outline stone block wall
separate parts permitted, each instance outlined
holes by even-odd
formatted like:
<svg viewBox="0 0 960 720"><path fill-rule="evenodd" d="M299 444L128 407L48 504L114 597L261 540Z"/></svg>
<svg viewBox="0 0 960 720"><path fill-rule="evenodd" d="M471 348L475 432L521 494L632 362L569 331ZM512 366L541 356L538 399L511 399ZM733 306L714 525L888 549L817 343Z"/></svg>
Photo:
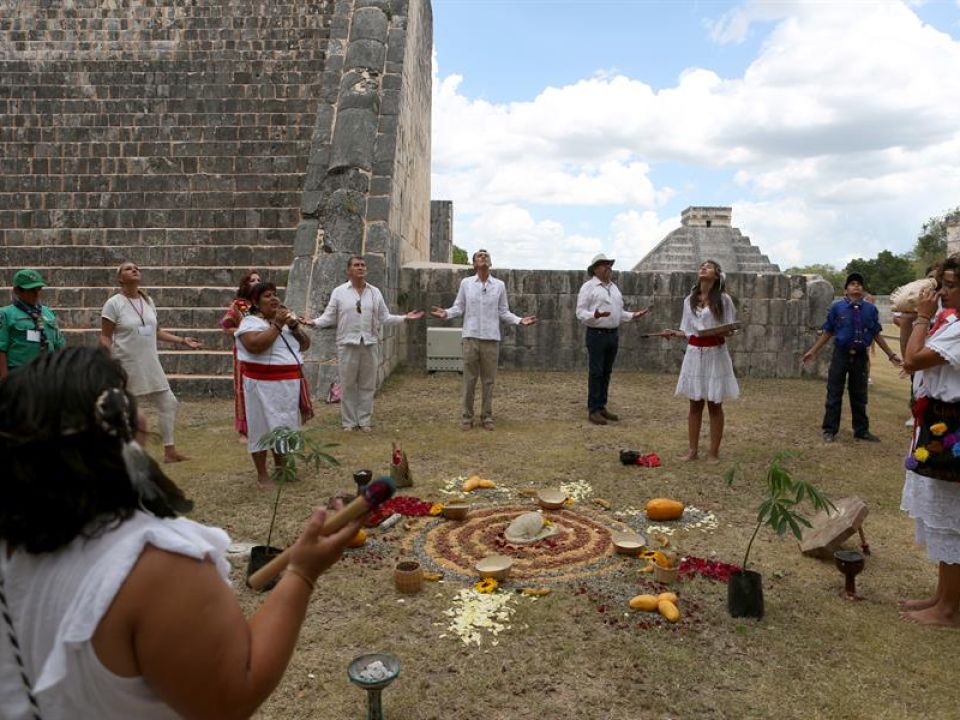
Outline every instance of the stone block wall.
<svg viewBox="0 0 960 720"><path fill-rule="evenodd" d="M315 316L322 312L334 287L346 281L345 268L351 254L366 258L369 282L380 288L394 313L401 310L400 273L401 263L429 258L429 167L432 18L429 0L337 0L330 28L330 44L313 142L310 152L288 290L288 304ZM337 377L335 336L331 330L318 333L307 358L305 371L321 391ZM386 328L382 342L381 381L405 355L405 326Z"/></svg>
<svg viewBox="0 0 960 720"><path fill-rule="evenodd" d="M100 306L115 289L114 269L124 259L140 263L166 329L200 336L207 348L195 353L161 349L161 359L179 392L230 392L231 343L216 326L243 272L254 266L282 287L289 271L321 93L333 10L332 0L73 0L66 2L19 0L0 4L0 285L8 287L13 271L22 266L38 267L51 285L45 296L66 326L69 343L96 342Z"/></svg>
<svg viewBox="0 0 960 720"><path fill-rule="evenodd" d="M728 288L737 305L743 332L731 340L729 345L736 372L743 377L794 377L800 375L800 356L814 341L833 297L832 287L825 281L814 277L773 274L728 274ZM575 318L577 295L586 275L581 271L500 270L494 274L506 283L511 310L518 315L536 314L540 321L532 327L504 327L500 366L519 369L566 370L585 368L587 363L583 329ZM651 314L622 328L617 368L672 373L678 373L685 347L682 341L639 337L642 333L680 327L683 303L696 281L695 273L656 273L622 272L614 276L629 309L650 306ZM451 306L461 279L471 273L467 270L405 268L402 274L403 289L412 307ZM408 332L407 363L413 368L425 368L426 326L440 322L431 320L412 326ZM829 351L822 352L814 371L822 375L829 361Z"/></svg>
<svg viewBox="0 0 960 720"><path fill-rule="evenodd" d="M430 240L430 261L438 263L448 263L452 262L453 244L453 201L443 201L433 200L430 204L431 221Z"/></svg>

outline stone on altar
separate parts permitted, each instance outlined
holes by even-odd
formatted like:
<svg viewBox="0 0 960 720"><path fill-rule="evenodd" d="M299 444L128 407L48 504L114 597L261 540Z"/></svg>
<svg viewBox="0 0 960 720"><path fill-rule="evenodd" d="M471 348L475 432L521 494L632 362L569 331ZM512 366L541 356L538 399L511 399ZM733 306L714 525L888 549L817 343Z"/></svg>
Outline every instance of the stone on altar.
<svg viewBox="0 0 960 720"><path fill-rule="evenodd" d="M868 512L867 504L859 497L849 497L834 501L835 511L821 512L811 518L811 527L803 530L799 545L802 553L808 556L828 559L833 556L833 552L841 547L844 542L859 530Z"/></svg>

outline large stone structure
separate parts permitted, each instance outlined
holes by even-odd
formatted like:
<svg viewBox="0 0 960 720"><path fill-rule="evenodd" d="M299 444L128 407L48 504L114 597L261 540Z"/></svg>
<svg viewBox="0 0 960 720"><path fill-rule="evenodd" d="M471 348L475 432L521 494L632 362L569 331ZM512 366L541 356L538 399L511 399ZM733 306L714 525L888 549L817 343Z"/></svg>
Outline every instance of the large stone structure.
<svg viewBox="0 0 960 720"><path fill-rule="evenodd" d="M717 261L725 272L766 273L780 273L779 267L773 263L736 228L732 226L732 207L688 207L681 214L681 227L671 232L633 268L637 272L688 272L696 268L704 261L710 259Z"/></svg>
<svg viewBox="0 0 960 720"><path fill-rule="evenodd" d="M74 0L62 3L22 0L0 4L0 285L8 286L16 268L39 267L51 285L45 300L57 309L70 343L95 343L101 305L115 289L115 268L126 258L140 263L164 327L201 336L204 351L161 350L161 361L180 393L230 392L231 342L216 326L242 272L253 266L286 288L290 306L316 312L335 280L341 280L347 254L366 254L373 279L394 302L401 263L429 257L429 177L431 12L429 0ZM400 353L398 338L388 338L387 371ZM329 341L322 341L311 363L330 356Z"/></svg>
<svg viewBox="0 0 960 720"><path fill-rule="evenodd" d="M395 310L451 304L464 269L448 265L452 244L452 205L429 200L432 16L427 0L74 0L24 0L0 5L0 283L7 285L17 267L36 266L48 277L47 302L55 307L72 343L96 343L101 305L115 289L115 267L128 258L141 264L165 328L202 337L203 351L161 350L161 360L179 393L230 393L231 342L216 326L242 272L253 266L286 289L287 305L313 315L320 313L352 254L364 255L374 282ZM676 325L700 258L712 256L723 264L747 331L730 345L738 373L756 376L796 376L798 356L811 342L832 295L828 283L779 275L774 267L731 224L730 208L688 208L682 222L638 267L657 271L620 273L619 282L630 306L652 305L653 316L625 332L618 367L674 372L682 354L682 344L638 337L641 331ZM511 368L572 369L585 364L582 332L573 314L583 272L500 271L516 313L539 315L539 325L506 331L501 364ZM383 346L381 380L400 362L423 368L427 322L387 329ZM322 392L337 373L334 335L320 332L307 358L306 372Z"/></svg>

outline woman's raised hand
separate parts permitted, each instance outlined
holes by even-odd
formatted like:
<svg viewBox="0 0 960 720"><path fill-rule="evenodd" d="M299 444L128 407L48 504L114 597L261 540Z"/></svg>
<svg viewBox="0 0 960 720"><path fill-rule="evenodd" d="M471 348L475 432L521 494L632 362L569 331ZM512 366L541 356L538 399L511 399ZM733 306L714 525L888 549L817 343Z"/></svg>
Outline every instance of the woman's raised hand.
<svg viewBox="0 0 960 720"><path fill-rule="evenodd" d="M322 535L321 531L327 518L327 511L322 508L316 508L292 548L290 564L314 580L321 574L338 561L348 541L356 535L362 525L360 520L353 521L337 532L327 536ZM342 502L336 500L333 509L335 511L342 509Z"/></svg>

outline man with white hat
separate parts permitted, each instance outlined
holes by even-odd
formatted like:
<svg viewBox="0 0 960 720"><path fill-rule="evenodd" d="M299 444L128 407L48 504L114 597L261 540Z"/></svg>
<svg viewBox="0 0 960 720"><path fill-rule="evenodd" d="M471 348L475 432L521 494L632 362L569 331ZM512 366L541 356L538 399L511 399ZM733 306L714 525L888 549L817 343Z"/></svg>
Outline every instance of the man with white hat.
<svg viewBox="0 0 960 720"><path fill-rule="evenodd" d="M44 352L55 350L64 346L65 341L53 312L50 308L40 303L40 294L45 285L42 275L36 269L20 269L13 277L13 303L0 309L0 378L5 377L9 371L25 365Z"/></svg>
<svg viewBox="0 0 960 720"><path fill-rule="evenodd" d="M587 269L590 279L585 282L579 292L576 311L577 318L586 328L586 344L589 361L588 388L588 421L598 425L606 425L610 421L618 421L619 417L607 409L609 383L618 348L618 329L620 325L648 314L649 308L632 311L625 310L622 296L618 288L611 278L614 261L601 253L594 257Z"/></svg>

